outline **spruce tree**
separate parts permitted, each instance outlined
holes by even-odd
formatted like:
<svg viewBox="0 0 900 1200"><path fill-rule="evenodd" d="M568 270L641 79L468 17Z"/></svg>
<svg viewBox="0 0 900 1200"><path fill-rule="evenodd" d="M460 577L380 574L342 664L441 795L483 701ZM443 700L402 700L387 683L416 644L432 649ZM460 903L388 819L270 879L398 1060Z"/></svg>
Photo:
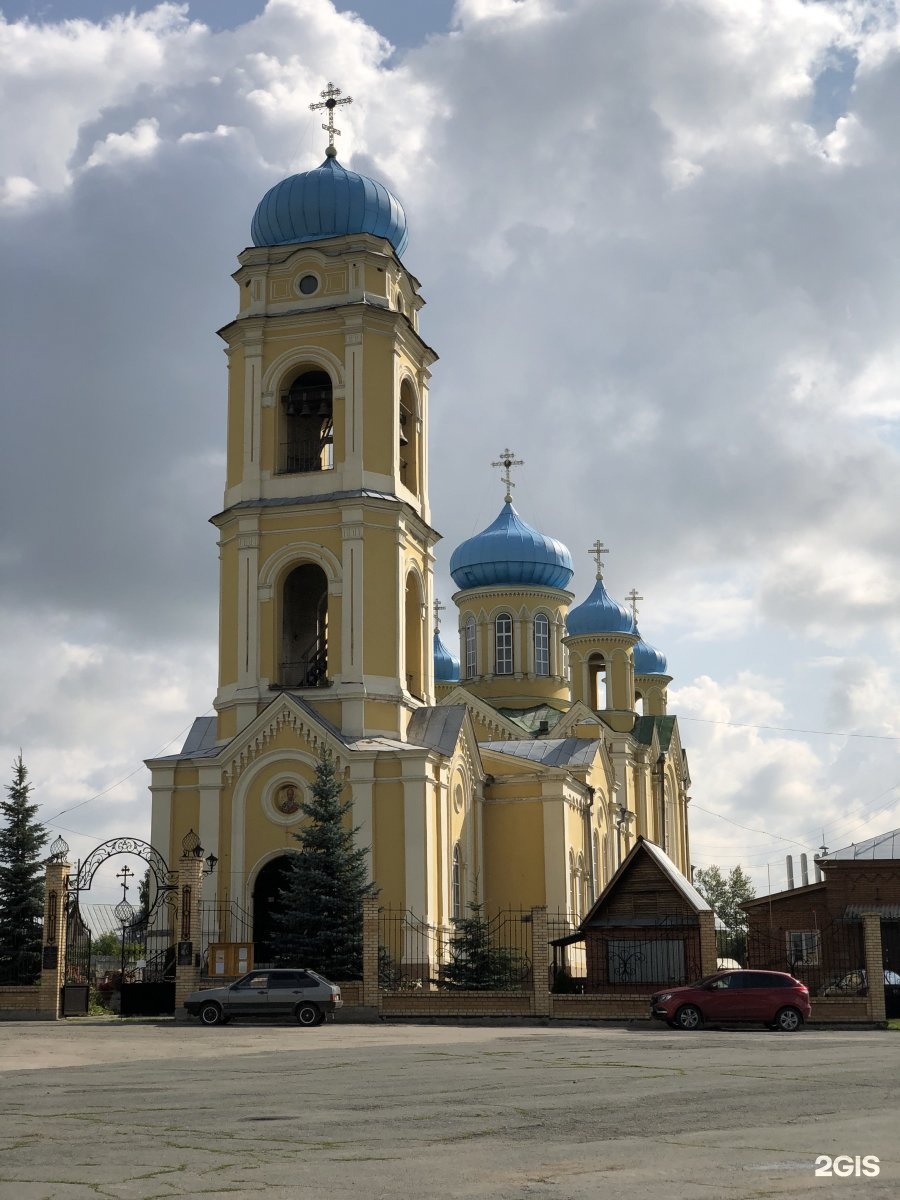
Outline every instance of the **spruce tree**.
<svg viewBox="0 0 900 1200"><path fill-rule="evenodd" d="M13 765L13 780L7 787L7 799L0 802L0 814L4 823L0 830L0 981L27 984L35 981L40 972L43 910L43 867L41 851L48 838L47 830L35 819L39 807L30 801L31 786L28 782L28 773L20 752Z"/></svg>
<svg viewBox="0 0 900 1200"><path fill-rule="evenodd" d="M449 988L464 990L508 990L517 988L522 980L525 965L519 952L513 948L494 945L490 921L482 914L482 904L470 902L467 907L469 916L453 919L454 932L448 947L449 959L443 966L441 976L443 985Z"/></svg>
<svg viewBox="0 0 900 1200"><path fill-rule="evenodd" d="M336 981L362 978L362 900L377 891L367 879L367 850L354 845L355 830L344 824L352 802L341 800L342 786L332 757L323 747L310 797L299 805L308 822L294 836L300 848L289 853L290 862L281 896L281 911L273 916L275 960L281 965L311 968Z"/></svg>

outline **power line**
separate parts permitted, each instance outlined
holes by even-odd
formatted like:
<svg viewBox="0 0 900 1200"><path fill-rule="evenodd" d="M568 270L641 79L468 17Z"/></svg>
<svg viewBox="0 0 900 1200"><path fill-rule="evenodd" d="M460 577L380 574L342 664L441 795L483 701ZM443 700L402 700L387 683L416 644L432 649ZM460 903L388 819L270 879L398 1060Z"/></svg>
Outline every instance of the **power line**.
<svg viewBox="0 0 900 1200"><path fill-rule="evenodd" d="M743 722L709 719L678 714L678 721L688 721L741 728L790 733L853 738L875 740L900 741L900 735L881 735L846 731L820 730L755 724Z"/></svg>

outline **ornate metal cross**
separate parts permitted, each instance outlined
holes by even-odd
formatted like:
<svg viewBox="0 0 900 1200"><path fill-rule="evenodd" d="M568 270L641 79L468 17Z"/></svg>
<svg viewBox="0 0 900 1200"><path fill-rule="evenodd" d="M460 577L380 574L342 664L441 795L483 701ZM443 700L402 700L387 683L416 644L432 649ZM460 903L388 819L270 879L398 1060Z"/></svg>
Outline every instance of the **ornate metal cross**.
<svg viewBox="0 0 900 1200"><path fill-rule="evenodd" d="M446 606L441 603L439 599L435 599L433 604L434 616L434 632L437 634L440 630L440 614L446 610Z"/></svg>
<svg viewBox="0 0 900 1200"><path fill-rule="evenodd" d="M128 880L136 874L128 868L127 863L119 873L117 873L116 878L122 880L123 894L123 900L129 889Z"/></svg>
<svg viewBox="0 0 900 1200"><path fill-rule="evenodd" d="M627 597L631 603L632 614L635 625L637 625L638 613L638 602L644 599L643 595L639 595L636 588L632 588Z"/></svg>
<svg viewBox="0 0 900 1200"><path fill-rule="evenodd" d="M335 98L342 95L340 88L336 88L330 81L326 89L320 93L323 100L319 103L313 103L309 105L311 111L327 109L328 113L328 122L322 124L322 128L329 134L329 142L325 152L328 157L335 157L337 153L334 143L335 135L341 136L341 131L334 126L334 109L338 106L352 103L352 97L347 96L341 99Z"/></svg>
<svg viewBox="0 0 900 1200"><path fill-rule="evenodd" d="M511 468L517 466L524 465L524 460L515 459L515 453L507 448L501 453L499 461L496 461L491 464L493 468L503 468L503 473L501 479L506 488L505 503L512 503L512 498L511 492L515 485L511 478Z"/></svg>
<svg viewBox="0 0 900 1200"><path fill-rule="evenodd" d="M601 581L603 577L602 562L602 555L609 553L609 549L598 539L590 548L588 552L594 557L597 567L596 578Z"/></svg>

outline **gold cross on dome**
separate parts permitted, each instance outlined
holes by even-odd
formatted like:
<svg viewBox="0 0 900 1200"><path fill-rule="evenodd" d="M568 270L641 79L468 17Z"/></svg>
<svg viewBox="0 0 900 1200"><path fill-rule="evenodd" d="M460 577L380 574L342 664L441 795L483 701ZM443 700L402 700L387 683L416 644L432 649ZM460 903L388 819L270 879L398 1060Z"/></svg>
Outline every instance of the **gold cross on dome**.
<svg viewBox="0 0 900 1200"><path fill-rule="evenodd" d="M338 106L352 103L352 97L347 96L341 99L335 98L342 95L341 89L329 82L326 89L320 93L323 100L319 103L313 103L309 105L311 111L327 109L328 113L328 122L322 124L322 129L329 133L329 142L325 152L328 157L335 157L337 152L334 143L335 135L341 136L341 131L334 126L334 109Z"/></svg>
<svg viewBox="0 0 900 1200"><path fill-rule="evenodd" d="M596 561L597 569L596 578L601 581L603 577L602 564L602 555L609 553L609 549L600 540L596 540L588 551Z"/></svg>
<svg viewBox="0 0 900 1200"><path fill-rule="evenodd" d="M446 606L441 603L439 599L435 599L433 604L434 616L434 631L437 635L440 630L440 614L446 610Z"/></svg>
<svg viewBox="0 0 900 1200"><path fill-rule="evenodd" d="M511 491L515 485L511 478L511 468L517 466L524 465L524 460L515 459L515 453L507 448L501 454L499 460L492 463L492 467L497 468L503 468L503 473L500 477L506 488L505 503L512 503L512 498Z"/></svg>
<svg viewBox="0 0 900 1200"><path fill-rule="evenodd" d="M627 597L631 603L632 614L635 625L637 625L638 611L638 601L644 600L644 596L639 595L636 588L632 588Z"/></svg>

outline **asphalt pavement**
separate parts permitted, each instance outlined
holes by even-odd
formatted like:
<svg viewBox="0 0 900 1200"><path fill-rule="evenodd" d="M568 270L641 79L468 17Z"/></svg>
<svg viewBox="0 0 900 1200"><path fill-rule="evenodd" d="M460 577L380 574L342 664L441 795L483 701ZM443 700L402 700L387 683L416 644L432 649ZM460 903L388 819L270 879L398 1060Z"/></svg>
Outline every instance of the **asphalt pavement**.
<svg viewBox="0 0 900 1200"><path fill-rule="evenodd" d="M0 1199L5 1200L155 1200L198 1196L212 1200L316 1200L438 1197L547 1200L838 1196L842 1198L895 1196L900 1188L900 1032L812 1030L783 1035L760 1030L675 1033L663 1027L537 1027L445 1025L230 1025L223 1027L85 1019L52 1024L0 1023Z"/></svg>

